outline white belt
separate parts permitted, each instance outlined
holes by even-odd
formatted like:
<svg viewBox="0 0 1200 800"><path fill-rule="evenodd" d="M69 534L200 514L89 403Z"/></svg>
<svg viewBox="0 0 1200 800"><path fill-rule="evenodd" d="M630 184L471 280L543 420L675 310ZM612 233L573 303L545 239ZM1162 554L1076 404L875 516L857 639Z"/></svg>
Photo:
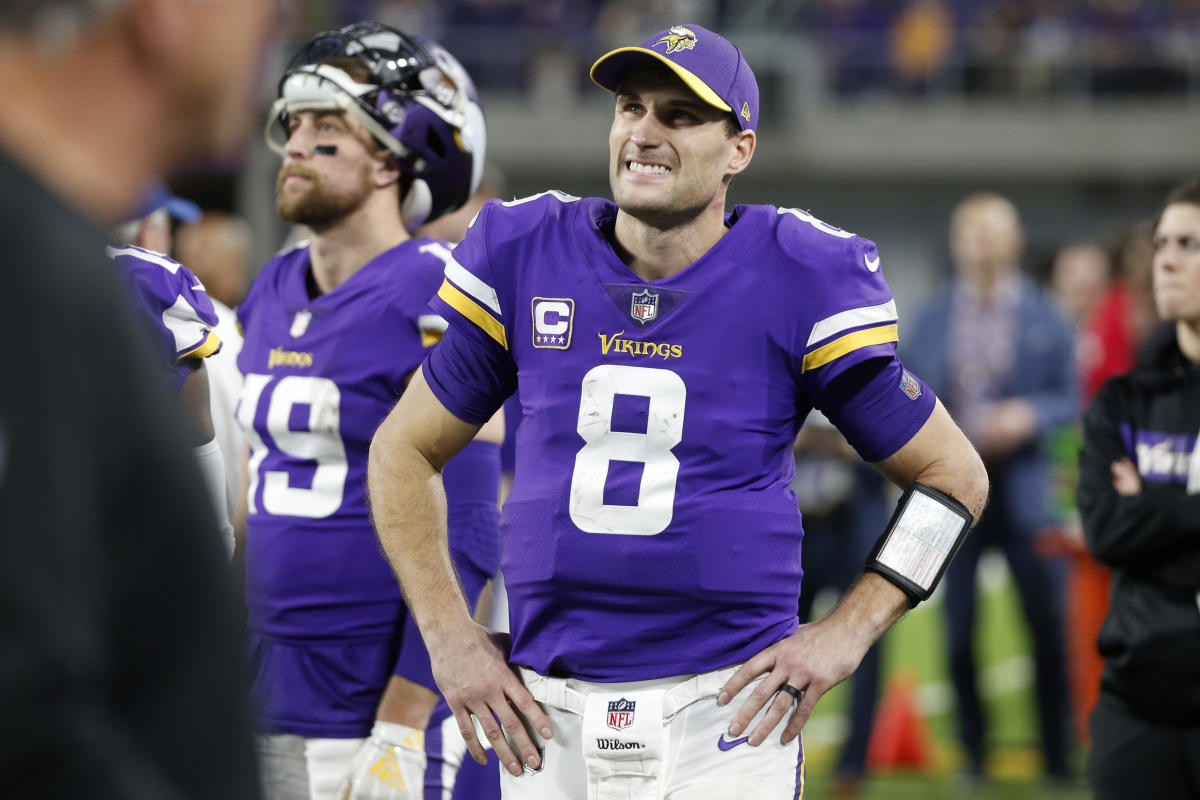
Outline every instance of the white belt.
<svg viewBox="0 0 1200 800"><path fill-rule="evenodd" d="M543 676L525 667L518 667L518 671L528 691L541 703L579 715L584 713L586 697L589 693L597 691L612 692L634 692L665 688L663 706L664 721L669 720L679 711L697 700L715 696L738 668L739 664L709 672L693 675L685 679L671 678L629 683L609 684Z"/></svg>

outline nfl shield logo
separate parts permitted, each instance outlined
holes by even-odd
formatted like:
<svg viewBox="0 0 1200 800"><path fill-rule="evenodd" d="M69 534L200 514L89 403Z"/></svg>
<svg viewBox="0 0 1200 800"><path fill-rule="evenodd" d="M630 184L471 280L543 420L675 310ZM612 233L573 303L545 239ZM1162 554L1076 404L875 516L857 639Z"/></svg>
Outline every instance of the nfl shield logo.
<svg viewBox="0 0 1200 800"><path fill-rule="evenodd" d="M633 318L643 324L656 318L658 309L659 294L644 291L632 295L631 309L630 313Z"/></svg>
<svg viewBox="0 0 1200 800"><path fill-rule="evenodd" d="M624 698L608 702L608 719L607 724L610 728L618 731L623 730L631 726L634 720L636 701L631 701Z"/></svg>
<svg viewBox="0 0 1200 800"><path fill-rule="evenodd" d="M302 309L296 313L289 331L292 338L299 338L306 332L312 317L312 313L307 309Z"/></svg>
<svg viewBox="0 0 1200 800"><path fill-rule="evenodd" d="M905 369L902 374L900 388L906 396L913 400L917 399L921 394L921 388L919 383L915 377Z"/></svg>

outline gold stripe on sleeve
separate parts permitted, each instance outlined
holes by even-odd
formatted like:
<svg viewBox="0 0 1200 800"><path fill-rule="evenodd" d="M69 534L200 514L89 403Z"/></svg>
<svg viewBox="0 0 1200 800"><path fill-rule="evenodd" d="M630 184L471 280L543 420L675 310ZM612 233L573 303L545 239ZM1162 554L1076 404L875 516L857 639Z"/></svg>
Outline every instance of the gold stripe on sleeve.
<svg viewBox="0 0 1200 800"><path fill-rule="evenodd" d="M215 353L221 344L221 339L217 336L215 332L209 331L206 338L201 344L189 351L178 356L177 360L182 360L186 358L203 359Z"/></svg>
<svg viewBox="0 0 1200 800"><path fill-rule="evenodd" d="M480 328L507 350L506 334L503 325L475 302L445 278L437 293L439 297L457 311Z"/></svg>
<svg viewBox="0 0 1200 800"><path fill-rule="evenodd" d="M858 349L868 346L898 341L898 325L894 324L857 331L847 334L826 344L807 354L803 360L802 371L806 372L820 367Z"/></svg>

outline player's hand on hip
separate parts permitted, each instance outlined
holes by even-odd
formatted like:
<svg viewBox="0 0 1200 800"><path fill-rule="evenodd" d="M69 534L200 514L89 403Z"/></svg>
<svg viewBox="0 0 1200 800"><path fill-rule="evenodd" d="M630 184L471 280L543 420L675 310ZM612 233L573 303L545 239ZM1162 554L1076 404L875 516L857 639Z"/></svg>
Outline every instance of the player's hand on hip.
<svg viewBox="0 0 1200 800"><path fill-rule="evenodd" d="M824 693L854 672L868 648L837 620L826 618L817 622L801 626L793 635L763 650L745 662L724 685L718 695L718 704L723 705L733 700L739 692L761 675L766 675L746 698L731 722L728 735L733 738L745 732L753 719L766 707L766 713L748 734L751 747L760 745L790 712L790 717L781 734L781 743L786 744L796 738L811 715L817 702Z"/></svg>
<svg viewBox="0 0 1200 800"><path fill-rule="evenodd" d="M399 724L377 721L369 738L365 740L352 761L350 771L338 794L339 800L422 800L424 793L424 775L426 764L423 731Z"/></svg>
<svg viewBox="0 0 1200 800"><path fill-rule="evenodd" d="M485 749L477 737L472 717L476 719L505 769L514 775L522 774L524 766L534 769L541 767L541 756L529 730L535 730L545 739L552 738L552 728L548 718L507 662L507 636L491 635L484 627L473 623L452 641L443 640L438 648L430 647L435 678L458 723L459 729L473 758L482 765L487 762Z"/></svg>

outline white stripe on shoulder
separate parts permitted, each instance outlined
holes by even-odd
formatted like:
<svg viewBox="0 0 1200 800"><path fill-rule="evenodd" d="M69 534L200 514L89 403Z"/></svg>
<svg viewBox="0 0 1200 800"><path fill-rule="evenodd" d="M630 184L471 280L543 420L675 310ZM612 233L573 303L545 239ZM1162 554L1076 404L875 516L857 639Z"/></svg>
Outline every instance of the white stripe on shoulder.
<svg viewBox="0 0 1200 800"><path fill-rule="evenodd" d="M127 246L119 248L109 246L105 249L110 259L122 256L132 256L140 260L160 265L174 275L181 265L163 254L134 246Z"/></svg>
<svg viewBox="0 0 1200 800"><path fill-rule="evenodd" d="M435 241L423 245L419 248L419 252L424 253L431 253L442 260L443 262L447 262L452 259L451 252L451 248L440 242Z"/></svg>
<svg viewBox="0 0 1200 800"><path fill-rule="evenodd" d="M893 299L883 304L846 310L818 321L813 327L806 346L811 346L816 343L852 328L898 321L898 315L895 300Z"/></svg>
<svg viewBox="0 0 1200 800"><path fill-rule="evenodd" d="M275 257L280 257L302 248L309 246L309 240L305 238L306 239L301 239L289 245L286 245L276 252Z"/></svg>
<svg viewBox="0 0 1200 800"><path fill-rule="evenodd" d="M423 314L418 316L417 325L419 330L424 331L445 332L448 328L448 322L441 315L435 314Z"/></svg>
<svg viewBox="0 0 1200 800"><path fill-rule="evenodd" d="M561 202L566 203L578 201L580 198L558 190L553 189L530 196L502 202L502 205L506 207L512 207L535 201L540 198L549 195L553 197Z"/></svg>
<svg viewBox="0 0 1200 800"><path fill-rule="evenodd" d="M480 303L486 306L499 317L501 313L497 296L493 288L459 264L455 259L451 257L446 261L445 277L467 294Z"/></svg>

